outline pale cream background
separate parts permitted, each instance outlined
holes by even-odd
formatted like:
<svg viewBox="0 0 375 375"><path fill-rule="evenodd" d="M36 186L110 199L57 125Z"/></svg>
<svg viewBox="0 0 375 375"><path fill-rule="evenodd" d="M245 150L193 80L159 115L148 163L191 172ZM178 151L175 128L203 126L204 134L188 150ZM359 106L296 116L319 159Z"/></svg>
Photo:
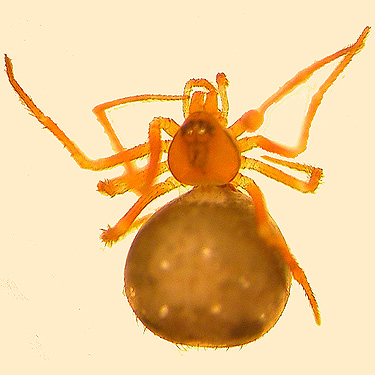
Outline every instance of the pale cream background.
<svg viewBox="0 0 375 375"><path fill-rule="evenodd" d="M98 239L101 228L121 217L135 200L132 194L110 200L95 192L97 180L115 175L114 171L99 173L80 170L61 146L19 103L2 72L0 78L1 138L0 363L1 374L184 374L217 374L240 373L263 374L369 374L373 372L374 302L374 208L373 170L375 29L365 47L326 96L313 125L308 150L298 160L324 167L325 179L317 194L306 196L260 176L254 175L266 196L270 211L308 275L321 307L323 326L317 328L303 292L295 283L285 312L276 327L262 339L241 349L181 351L138 326L122 292L123 268L131 237L110 249L104 248ZM106 156L111 152L106 138L90 110L96 104L120 97L142 93L179 94L188 78L203 77L214 80L217 71L224 71L229 78L230 120L234 120L247 110L258 105L302 67L355 41L365 25L374 25L374 4L369 0L351 2L318 0L314 2L288 1L261 2L235 1L163 1L51 2L35 0L8 2L2 5L0 20L0 52L8 54L13 60L16 77L45 113L53 118L90 157ZM127 108L113 118L130 145L146 139L148 121L158 115L170 116L181 122L182 116L179 104L143 104L135 110ZM266 131L277 139L293 142L298 133L298 111L304 108L306 89L295 96L297 107L287 102L274 111Z"/></svg>

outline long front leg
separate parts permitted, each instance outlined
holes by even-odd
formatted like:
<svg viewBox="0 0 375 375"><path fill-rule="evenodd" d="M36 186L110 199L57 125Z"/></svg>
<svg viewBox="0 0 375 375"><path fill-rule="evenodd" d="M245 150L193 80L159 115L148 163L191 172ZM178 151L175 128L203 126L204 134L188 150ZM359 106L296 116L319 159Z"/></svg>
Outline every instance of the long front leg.
<svg viewBox="0 0 375 375"><path fill-rule="evenodd" d="M115 152L119 152L125 150L125 149L118 138L107 116L106 111L118 106L125 105L130 103L139 102L162 101L175 101L182 100L186 97L179 95L170 95L148 94L139 95L122 98L100 104L94 107L92 111L96 116L99 122L103 127L105 132L109 138L112 148ZM175 123L164 129L171 137L176 133L178 129L178 125Z"/></svg>
<svg viewBox="0 0 375 375"><path fill-rule="evenodd" d="M293 158L305 151L309 135L309 130L314 117L325 93L350 62L355 54L359 52L364 46L365 40L370 31L370 27L366 27L355 43L333 54L315 62L308 67L299 72L261 105L258 109L248 111L229 128L233 135L237 137L246 131L253 132L257 130L263 123L265 111L272 105L278 102L300 85L305 82L318 70L327 64L343 56L343 58L313 96L310 103L302 125L302 129L296 145L291 147L277 143L262 136L261 135L249 138L247 149L255 147L259 147L266 151L272 152L286 157Z"/></svg>
<svg viewBox="0 0 375 375"><path fill-rule="evenodd" d="M131 162L135 159L141 157L149 152L150 144L137 146L132 149L127 149L123 148L107 118L104 111L112 106L137 101L164 100L181 100L182 96L154 95L140 95L136 97L130 97L111 102L105 103L96 107L100 109L97 115L111 140L113 146L117 144L114 148L117 153L111 156L94 160L87 157L83 151L68 137L51 118L45 115L36 105L31 98L22 88L14 77L13 66L10 58L5 54L5 60L6 72L10 83L22 102L34 117L58 139L69 152L78 165L83 169L87 169L97 171L108 169L121 164L127 166L133 171L132 175L136 175L136 171L132 167ZM170 119L164 122L163 130L173 136L179 127L177 123ZM105 115L99 113L101 110Z"/></svg>
<svg viewBox="0 0 375 375"><path fill-rule="evenodd" d="M93 112L96 116L98 121L103 127L110 141L112 149L116 152L123 152L125 149L120 141L107 116L107 112L106 111L119 106L137 102L164 101L174 101L183 100L185 96L175 95L144 94L122 98L100 104L93 108ZM115 179L100 181L97 187L99 192L112 196L122 193L127 190L134 190L136 193L141 194L143 189L144 183L143 179L139 181L139 171L132 162L133 159L129 159L124 162L125 170L123 174ZM164 123L164 127L163 130L172 137L179 130L179 125L174 121L169 118L169 121ZM149 149L149 144L146 145Z"/></svg>
<svg viewBox="0 0 375 375"><path fill-rule="evenodd" d="M87 157L84 153L74 142L69 139L66 135L52 119L44 114L36 105L31 98L22 88L17 81L14 76L12 63L9 57L5 54L5 59L6 71L10 84L18 95L21 101L35 118L46 128L52 132L54 136L58 139L69 152L80 168L97 171L111 168L117 165L121 164L130 159L134 152L126 152L126 150L120 153L105 158L101 158L94 160Z"/></svg>

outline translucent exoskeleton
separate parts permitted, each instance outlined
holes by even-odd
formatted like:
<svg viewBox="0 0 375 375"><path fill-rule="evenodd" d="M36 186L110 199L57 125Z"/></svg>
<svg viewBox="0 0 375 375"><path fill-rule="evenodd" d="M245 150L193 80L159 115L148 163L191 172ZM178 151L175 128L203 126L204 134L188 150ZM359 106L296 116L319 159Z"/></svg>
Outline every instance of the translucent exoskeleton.
<svg viewBox="0 0 375 375"><path fill-rule="evenodd" d="M74 142L69 139L56 123L42 112L15 79L11 60L5 55L6 72L11 85L31 114L61 142L81 168L100 171L120 165L124 167L124 173L118 177L98 182L98 192L112 197L132 190L139 195L139 199L119 221L102 232L101 239L108 245L115 243L132 229L140 227L149 219L139 232L130 250L125 269L125 291L132 308L145 326L158 335L177 344L213 347L227 347L245 344L260 337L276 323L287 301L292 277L302 286L310 303L317 324L322 323L317 302L304 273L268 212L263 194L252 178L242 174L243 169L255 171L303 193L314 193L322 177L322 169L290 160L302 153L306 148L312 121L325 93L354 57L363 47L370 28L366 27L355 43L315 62L295 75L257 108L248 111L228 127L229 102L227 96L228 80L223 72L216 75L216 86L205 79L192 79L187 82L182 95L164 95L148 94L125 97L96 106L93 111L108 137L114 151L113 155L95 160L88 158ZM255 133L261 126L266 111L307 80L319 69L336 60L337 65L311 98L296 146L287 146ZM117 136L107 116L108 109L129 103L150 101L182 101L184 121L181 126L170 118L156 117L150 122L147 142L129 149L124 147ZM140 216L145 207L156 198L182 185L194 186L191 191L164 207L150 219L150 215ZM283 157L263 155L261 160L249 157L248 152L255 148ZM306 178L300 179L277 168L277 165L301 172ZM147 166L140 168L135 164L141 158L148 158ZM168 140L162 139L162 131L169 136ZM170 175L164 179L160 177L169 171ZM162 159L162 154L167 154L167 160Z"/></svg>

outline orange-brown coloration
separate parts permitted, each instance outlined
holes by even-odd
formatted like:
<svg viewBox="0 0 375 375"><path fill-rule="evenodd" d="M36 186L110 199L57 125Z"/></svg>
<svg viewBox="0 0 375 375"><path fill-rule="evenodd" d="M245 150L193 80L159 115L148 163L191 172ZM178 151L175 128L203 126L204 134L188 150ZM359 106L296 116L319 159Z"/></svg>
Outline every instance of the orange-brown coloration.
<svg viewBox="0 0 375 375"><path fill-rule="evenodd" d="M295 75L256 109L246 112L232 125L227 128L229 107L226 89L229 83L223 72L216 75L217 88L205 79L192 79L188 81L182 95L154 95L150 94L127 97L98 105L93 110L108 137L115 153L111 156L94 160L88 158L65 134L56 124L39 109L21 87L14 77L11 60L5 55L6 70L10 83L23 103L42 125L51 131L65 147L81 168L99 171L122 165L126 170L121 176L97 183L99 192L112 196L131 190L140 195L138 200L116 225L102 232L101 238L106 244L111 245L125 235L130 229L139 227L149 216L139 217L144 208L154 199L184 184L195 185L216 184L229 184L234 189L238 187L245 189L253 201L259 234L272 246L276 247L289 267L293 276L303 287L311 305L317 325L321 322L317 303L304 272L290 251L287 245L270 231L269 217L263 194L253 180L241 173L241 169L254 170L303 193L314 192L322 176L322 169L291 161L287 161L268 156L262 157L266 161L302 172L307 176L306 180L298 179L260 160L247 157L241 154L257 148L288 158L294 158L306 149L311 123L326 91L350 62L354 55L362 49L370 28L366 27L355 43L335 53L315 62ZM339 58L342 58L311 99L297 144L293 147L280 144L261 135L239 136L258 130L262 124L265 111L310 78L314 72ZM149 129L148 142L130 149L124 149L108 119L105 111L113 107L133 102L162 101L175 101L182 100L185 123L180 127L173 119L156 117L150 122ZM135 165L136 160L148 156L148 165L144 168L140 168ZM156 178L168 170L168 164L173 176L158 182ZM161 161L162 153L169 153L169 162ZM161 130L174 140L162 140ZM219 109L218 96L221 104Z"/></svg>
<svg viewBox="0 0 375 375"><path fill-rule="evenodd" d="M212 114L205 112L193 112L185 121L174 137L168 153L168 162L170 171L176 179L183 184L195 186L208 184L213 185L221 185L229 183L237 174L241 165L240 153L237 145L226 129L220 125L218 120Z"/></svg>

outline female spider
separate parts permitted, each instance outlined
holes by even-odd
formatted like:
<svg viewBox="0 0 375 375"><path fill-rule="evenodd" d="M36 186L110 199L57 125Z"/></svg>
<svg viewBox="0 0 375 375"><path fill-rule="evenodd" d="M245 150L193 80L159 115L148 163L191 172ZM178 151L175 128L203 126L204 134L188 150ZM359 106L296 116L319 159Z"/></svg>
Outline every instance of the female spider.
<svg viewBox="0 0 375 375"><path fill-rule="evenodd" d="M99 171L122 165L126 169L120 177L98 182L98 192L112 197L130 190L139 194L139 199L115 225L103 231L100 238L108 245L112 245L132 229L140 227L151 215L139 217L145 207L156 198L182 185L189 185L194 187L188 195L162 209L141 229L130 251L125 270L125 292L132 307L140 319L155 333L175 343L209 346L230 346L241 345L259 338L275 324L285 305L289 292L291 276L303 287L312 308L316 323L320 326L321 320L317 302L304 272L290 251L280 232L268 213L262 192L252 179L242 174L240 170L254 170L303 193L315 192L322 176L322 169L291 161L264 155L263 160L305 173L306 181L296 178L263 161L247 157L244 153L256 148L288 158L294 158L306 149L311 123L324 94L353 58L363 47L370 28L366 27L355 43L314 63L299 72L256 109L249 110L229 127L228 122L229 105L227 95L228 80L223 72L216 75L216 87L205 79L192 79L187 82L182 95L138 95L115 100L96 106L93 111L108 137L115 153L111 156L94 160L88 158L65 134L58 126L38 108L14 78L11 60L5 55L6 72L11 85L23 103L42 125L49 129L67 149L81 168ZM234 281L228 277L229 269L221 270L229 258L225 248L215 253L209 235L205 243L182 245L169 245L191 250L189 260L182 262L191 270L198 266L195 261L197 246L202 257L216 260L204 277L219 275L219 281L196 279L206 265L199 261L199 271L190 282L190 286L198 286L196 292L180 290L182 284L175 284L186 275L186 269L176 272L177 263L183 256L179 253L169 258L164 255L160 258L160 249L166 249L162 236L153 236L160 226L177 228L188 223L192 205L195 211L190 220L201 228L211 222L224 220L220 207L224 207L238 225L232 228L232 233L241 227L252 226L252 233L246 233L243 250L252 246L256 264L265 263L250 274L242 274ZM242 136L245 132L252 133L260 128L268 108L279 101L312 76L317 70L339 58L343 58L311 99L297 144L293 147L277 143L261 135ZM148 142L129 149L123 147L107 117L105 110L132 102L171 101L182 100L185 122L180 126L171 118L155 117L149 124ZM238 282L248 294L241 296L256 304L260 295L248 286L256 279L262 279L258 285L271 282L270 275L264 276L272 263L272 273L281 275L269 289L278 289L271 302L266 297L252 320L243 317L243 310L247 313L248 305L239 304L241 311L231 312L240 316L230 327L227 308L234 300L219 301L217 294L206 297L211 284L223 295L235 293L232 287L226 289L222 286ZM150 301L155 293L152 285L160 283L150 269L139 271L143 264L149 265L159 259L157 269L165 272L174 261L174 278L167 278L163 284L164 292L175 297L167 303ZM136 167L135 161L148 156L148 165L143 168ZM220 237L228 223L215 228L211 234ZM173 175L163 180L158 177L169 170ZM197 202L214 202L213 206L203 205L205 213ZM163 130L173 140L163 140L160 135ZM265 309L273 302L276 307L268 314ZM209 306L203 308L201 302L206 299L210 300ZM232 264L231 274L238 272L237 266ZM246 189L247 198L236 189ZM167 161L161 161L163 153L168 153ZM155 257L146 257L144 248ZM149 249L151 241L157 250ZM193 303L194 309L185 306ZM233 249L232 257L237 256ZM156 311L154 318L151 309ZM225 243L225 237L220 242Z"/></svg>

